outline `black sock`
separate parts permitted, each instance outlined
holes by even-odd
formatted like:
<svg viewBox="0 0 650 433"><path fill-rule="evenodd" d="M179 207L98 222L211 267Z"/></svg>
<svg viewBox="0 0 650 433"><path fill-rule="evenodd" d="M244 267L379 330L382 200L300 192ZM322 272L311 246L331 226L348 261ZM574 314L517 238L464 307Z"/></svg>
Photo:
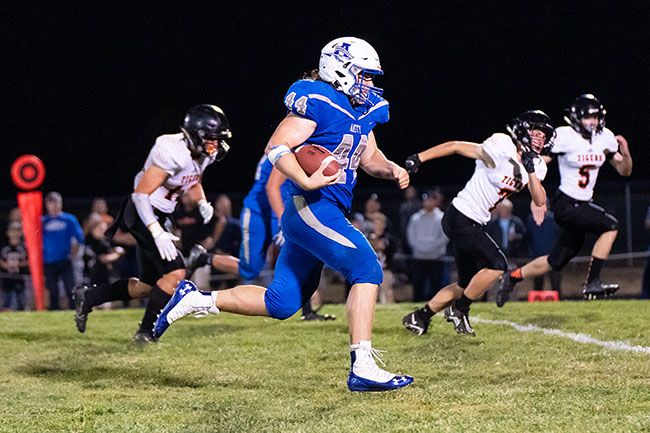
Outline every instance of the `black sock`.
<svg viewBox="0 0 650 433"><path fill-rule="evenodd" d="M457 309L464 313L468 312L473 301L470 299L464 294L460 298L455 301L455 305Z"/></svg>
<svg viewBox="0 0 650 433"><path fill-rule="evenodd" d="M430 308L428 304L426 304L420 311L425 318L426 319L428 320L435 315L435 311L434 313Z"/></svg>
<svg viewBox="0 0 650 433"><path fill-rule="evenodd" d="M160 289L158 285L154 285L149 296L144 315L140 325L140 331L147 332L152 332L154 323L157 317L160 312L171 298L171 296Z"/></svg>
<svg viewBox="0 0 650 433"><path fill-rule="evenodd" d="M599 278L600 273L604 263L604 259L597 258L592 256L587 279L587 283L591 282L595 279Z"/></svg>
<svg viewBox="0 0 650 433"><path fill-rule="evenodd" d="M314 313L314 311L311 304L311 301L307 301L304 305L303 303L302 311L302 315L305 316L306 316L309 314Z"/></svg>
<svg viewBox="0 0 650 433"><path fill-rule="evenodd" d="M128 287L129 279L120 279L112 283L93 287L88 290L85 295L86 303L85 308L86 312L90 311L94 306L100 305L106 302L118 300L128 300L132 299L128 292Z"/></svg>

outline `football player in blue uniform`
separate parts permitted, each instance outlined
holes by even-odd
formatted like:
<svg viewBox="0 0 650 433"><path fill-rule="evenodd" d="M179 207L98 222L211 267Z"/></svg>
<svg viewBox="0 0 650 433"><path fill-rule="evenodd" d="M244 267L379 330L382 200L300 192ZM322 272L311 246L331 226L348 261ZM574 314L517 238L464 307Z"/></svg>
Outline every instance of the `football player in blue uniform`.
<svg viewBox="0 0 650 433"><path fill-rule="evenodd" d="M243 202L243 208L240 215L240 226L242 238L238 260L226 255L208 253L201 244L197 244L193 247L188 260L188 275L192 275L197 268L208 265L222 272L238 274L242 278L248 282L257 278L260 274L267 260L267 253L272 243L270 262L274 265L280 248L285 243L280 227L279 220L284 210L284 200L289 196L289 183L286 176L277 170L273 170L273 165L265 154L259 161L257 166L253 185ZM320 314L311 307L311 300L307 300L303 306L302 320L335 320L335 315Z"/></svg>
<svg viewBox="0 0 650 433"><path fill-rule="evenodd" d="M274 279L269 288L245 284L232 289L209 293L199 292L190 281L182 281L156 322L155 333L160 337L170 324L188 314L203 315L220 311L285 319L292 316L312 294L316 287L324 264L340 272L352 285L347 304L350 339L351 363L347 384L350 391L385 391L400 388L412 383L413 377L393 374L378 367L374 358L380 355L371 345L372 324L378 288L383 278L382 268L368 240L346 219L345 213L350 209L359 166L372 176L396 181L402 190L410 184L406 170L386 158L378 148L372 129L377 124L389 121L388 102L381 97L382 90L374 86L374 78L382 73L378 55L372 46L365 41L351 37L343 37L330 42L322 49L318 71L313 71L310 78L299 80L290 87L284 100L288 113L272 135L266 149L267 157L275 167L290 179L290 190L282 219L282 228L285 240L276 265ZM323 175L324 165L310 176L305 173L294 156L292 149L305 143L319 144L333 153L340 164L340 172L330 176Z"/></svg>

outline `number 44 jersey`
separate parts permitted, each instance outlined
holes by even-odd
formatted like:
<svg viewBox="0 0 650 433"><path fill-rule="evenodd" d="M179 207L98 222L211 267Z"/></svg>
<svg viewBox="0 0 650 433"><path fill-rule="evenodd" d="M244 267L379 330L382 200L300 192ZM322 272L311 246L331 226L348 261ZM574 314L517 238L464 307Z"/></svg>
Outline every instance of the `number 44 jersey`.
<svg viewBox="0 0 650 433"><path fill-rule="evenodd" d="M303 195L309 201L323 197L333 202L344 209L350 209L353 195L352 191L356 183L357 171L361 156L366 147L369 134L377 123L386 123L389 119L389 103L375 94L370 94L371 106L353 106L345 94L335 89L328 83L318 80L303 79L296 82L290 87L285 96L284 103L289 112L316 122L316 129L305 143L322 145L337 158L341 171L341 175L337 183L312 192L305 191L291 181L290 195Z"/></svg>
<svg viewBox="0 0 650 433"><path fill-rule="evenodd" d="M591 142L569 126L557 127L552 152L557 157L560 175L560 191L578 201L588 201L592 199L594 187L597 179L600 167L604 164L608 157L618 151L618 143L613 133L607 127L593 137Z"/></svg>

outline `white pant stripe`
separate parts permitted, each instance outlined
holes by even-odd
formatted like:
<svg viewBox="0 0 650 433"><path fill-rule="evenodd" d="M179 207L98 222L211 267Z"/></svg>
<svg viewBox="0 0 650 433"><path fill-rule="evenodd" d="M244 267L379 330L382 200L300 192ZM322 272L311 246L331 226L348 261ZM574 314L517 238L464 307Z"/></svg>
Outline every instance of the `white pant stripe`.
<svg viewBox="0 0 650 433"><path fill-rule="evenodd" d="M302 196L294 196L293 200L299 215L304 222L310 227L329 239L347 247L356 249L356 245L346 237L321 223L313 213Z"/></svg>
<svg viewBox="0 0 650 433"><path fill-rule="evenodd" d="M245 208L243 213L242 230L242 241L244 253L244 260L247 264L250 263L250 224L251 212L249 208Z"/></svg>

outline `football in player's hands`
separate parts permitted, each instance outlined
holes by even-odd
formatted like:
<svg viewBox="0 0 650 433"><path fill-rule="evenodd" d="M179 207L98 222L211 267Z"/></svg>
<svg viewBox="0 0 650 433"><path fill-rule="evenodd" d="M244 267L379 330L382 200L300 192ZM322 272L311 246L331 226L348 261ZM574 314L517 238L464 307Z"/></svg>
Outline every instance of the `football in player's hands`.
<svg viewBox="0 0 650 433"><path fill-rule="evenodd" d="M301 167L309 177L320 168L321 164L325 162L327 165L323 173L326 176L331 176L337 173L340 167L335 157L328 150L321 146L310 144L306 144L297 148L294 152L296 159Z"/></svg>

